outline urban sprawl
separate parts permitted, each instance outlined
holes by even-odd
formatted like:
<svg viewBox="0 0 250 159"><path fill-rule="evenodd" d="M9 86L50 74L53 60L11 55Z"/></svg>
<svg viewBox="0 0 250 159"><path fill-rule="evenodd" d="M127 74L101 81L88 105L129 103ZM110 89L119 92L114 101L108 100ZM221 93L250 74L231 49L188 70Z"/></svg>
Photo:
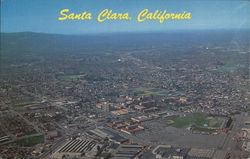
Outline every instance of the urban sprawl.
<svg viewBox="0 0 250 159"><path fill-rule="evenodd" d="M87 36L61 35L30 33L1 33L0 98L0 158L33 158L42 159L46 158L57 159L68 158L91 159L200 159L246 159L250 157L249 69L249 43L248 31L206 31L187 32L189 33L137 34L99 35Z"/></svg>

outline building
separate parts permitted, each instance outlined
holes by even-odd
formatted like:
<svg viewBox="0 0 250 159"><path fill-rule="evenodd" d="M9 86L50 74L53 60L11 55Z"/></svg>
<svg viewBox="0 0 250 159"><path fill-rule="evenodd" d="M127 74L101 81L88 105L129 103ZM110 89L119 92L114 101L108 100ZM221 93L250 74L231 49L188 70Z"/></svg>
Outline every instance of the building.
<svg viewBox="0 0 250 159"><path fill-rule="evenodd" d="M70 158L80 158L78 159L85 158L90 158L95 156L96 155L97 155L99 148L100 150L101 145L96 143L94 140L88 139L72 139L74 140L70 140L67 142L60 148L54 153L51 156L51 158L55 159Z"/></svg>
<svg viewBox="0 0 250 159"><path fill-rule="evenodd" d="M155 158L158 159L184 159L186 158L188 153L190 149L189 148L185 148L175 147L168 145L160 145L156 147L152 152L154 155L155 153Z"/></svg>
<svg viewBox="0 0 250 159"><path fill-rule="evenodd" d="M120 145L117 150L114 154L112 158L115 159L132 159L143 150L144 147L140 145Z"/></svg>
<svg viewBox="0 0 250 159"><path fill-rule="evenodd" d="M197 159L198 157L200 158L204 158L208 159L212 158L215 151L212 149L204 149L192 148L188 153L188 157L189 155L191 159L191 157L194 158L196 157Z"/></svg>
<svg viewBox="0 0 250 159"><path fill-rule="evenodd" d="M242 146L243 150L248 151L246 152L250 152L250 142L246 141L242 143L244 144Z"/></svg>
<svg viewBox="0 0 250 159"><path fill-rule="evenodd" d="M111 131L105 128L101 127L91 130L90 129L87 133L90 135L92 135L100 138L103 139L107 138L108 139L111 141L116 142L114 143L120 144L128 141L128 139L121 136L117 133Z"/></svg>
<svg viewBox="0 0 250 159"><path fill-rule="evenodd" d="M133 112L127 109L121 109L119 110L111 111L111 113L118 116L127 114Z"/></svg>

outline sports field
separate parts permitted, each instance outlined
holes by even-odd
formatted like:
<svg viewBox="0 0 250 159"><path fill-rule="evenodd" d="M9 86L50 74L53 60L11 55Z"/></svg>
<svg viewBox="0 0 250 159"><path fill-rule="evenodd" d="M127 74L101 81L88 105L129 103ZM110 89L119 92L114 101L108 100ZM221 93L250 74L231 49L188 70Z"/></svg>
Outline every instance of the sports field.
<svg viewBox="0 0 250 159"><path fill-rule="evenodd" d="M196 113L194 114L189 114L185 116L179 117L170 117L166 122L170 125L177 128L191 128L191 127L204 130L209 129L217 129L221 127L224 122L224 120L220 118L218 118L208 117L206 114L202 113Z"/></svg>

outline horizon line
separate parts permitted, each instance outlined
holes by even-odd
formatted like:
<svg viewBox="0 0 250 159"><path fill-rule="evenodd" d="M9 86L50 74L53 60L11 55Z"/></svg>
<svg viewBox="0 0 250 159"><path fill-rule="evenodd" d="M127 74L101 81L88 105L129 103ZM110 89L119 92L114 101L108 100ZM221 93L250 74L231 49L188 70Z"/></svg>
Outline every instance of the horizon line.
<svg viewBox="0 0 250 159"><path fill-rule="evenodd" d="M43 34L60 35L99 35L116 34L134 34L138 33L139 34L156 33L165 33L178 32L182 32L187 31L185 32L196 31L241 31L239 30L245 31L249 30L250 32L250 28L216 28L210 28L208 29L184 29L168 30L156 31L158 30L152 31L122 31L108 32L86 33L59 33L45 32L27 31L7 32L9 31L5 32L0 31L0 34L11 34L26 33Z"/></svg>

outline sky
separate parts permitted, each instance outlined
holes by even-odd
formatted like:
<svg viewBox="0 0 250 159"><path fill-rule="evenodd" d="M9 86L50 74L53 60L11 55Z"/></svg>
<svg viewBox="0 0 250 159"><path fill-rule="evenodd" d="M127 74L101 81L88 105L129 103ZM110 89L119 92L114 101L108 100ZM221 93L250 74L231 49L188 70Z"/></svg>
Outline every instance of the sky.
<svg viewBox="0 0 250 159"><path fill-rule="evenodd" d="M70 34L90 34L116 32L146 32L180 30L213 29L244 29L250 27L250 5L248 0L1 0L1 32L40 32L47 33ZM153 12L157 9L161 11L165 10L169 13L175 13L190 12L192 18L189 20L167 20L161 24L156 20L150 20L140 23L136 21L137 14L144 9L148 9ZM131 21L115 20L111 20L100 23L96 20L97 15L104 9L111 9L117 13L124 13L128 12L132 19ZM93 20L71 20L59 21L60 13L59 15L61 9L68 9L74 13L90 12L93 16Z"/></svg>

